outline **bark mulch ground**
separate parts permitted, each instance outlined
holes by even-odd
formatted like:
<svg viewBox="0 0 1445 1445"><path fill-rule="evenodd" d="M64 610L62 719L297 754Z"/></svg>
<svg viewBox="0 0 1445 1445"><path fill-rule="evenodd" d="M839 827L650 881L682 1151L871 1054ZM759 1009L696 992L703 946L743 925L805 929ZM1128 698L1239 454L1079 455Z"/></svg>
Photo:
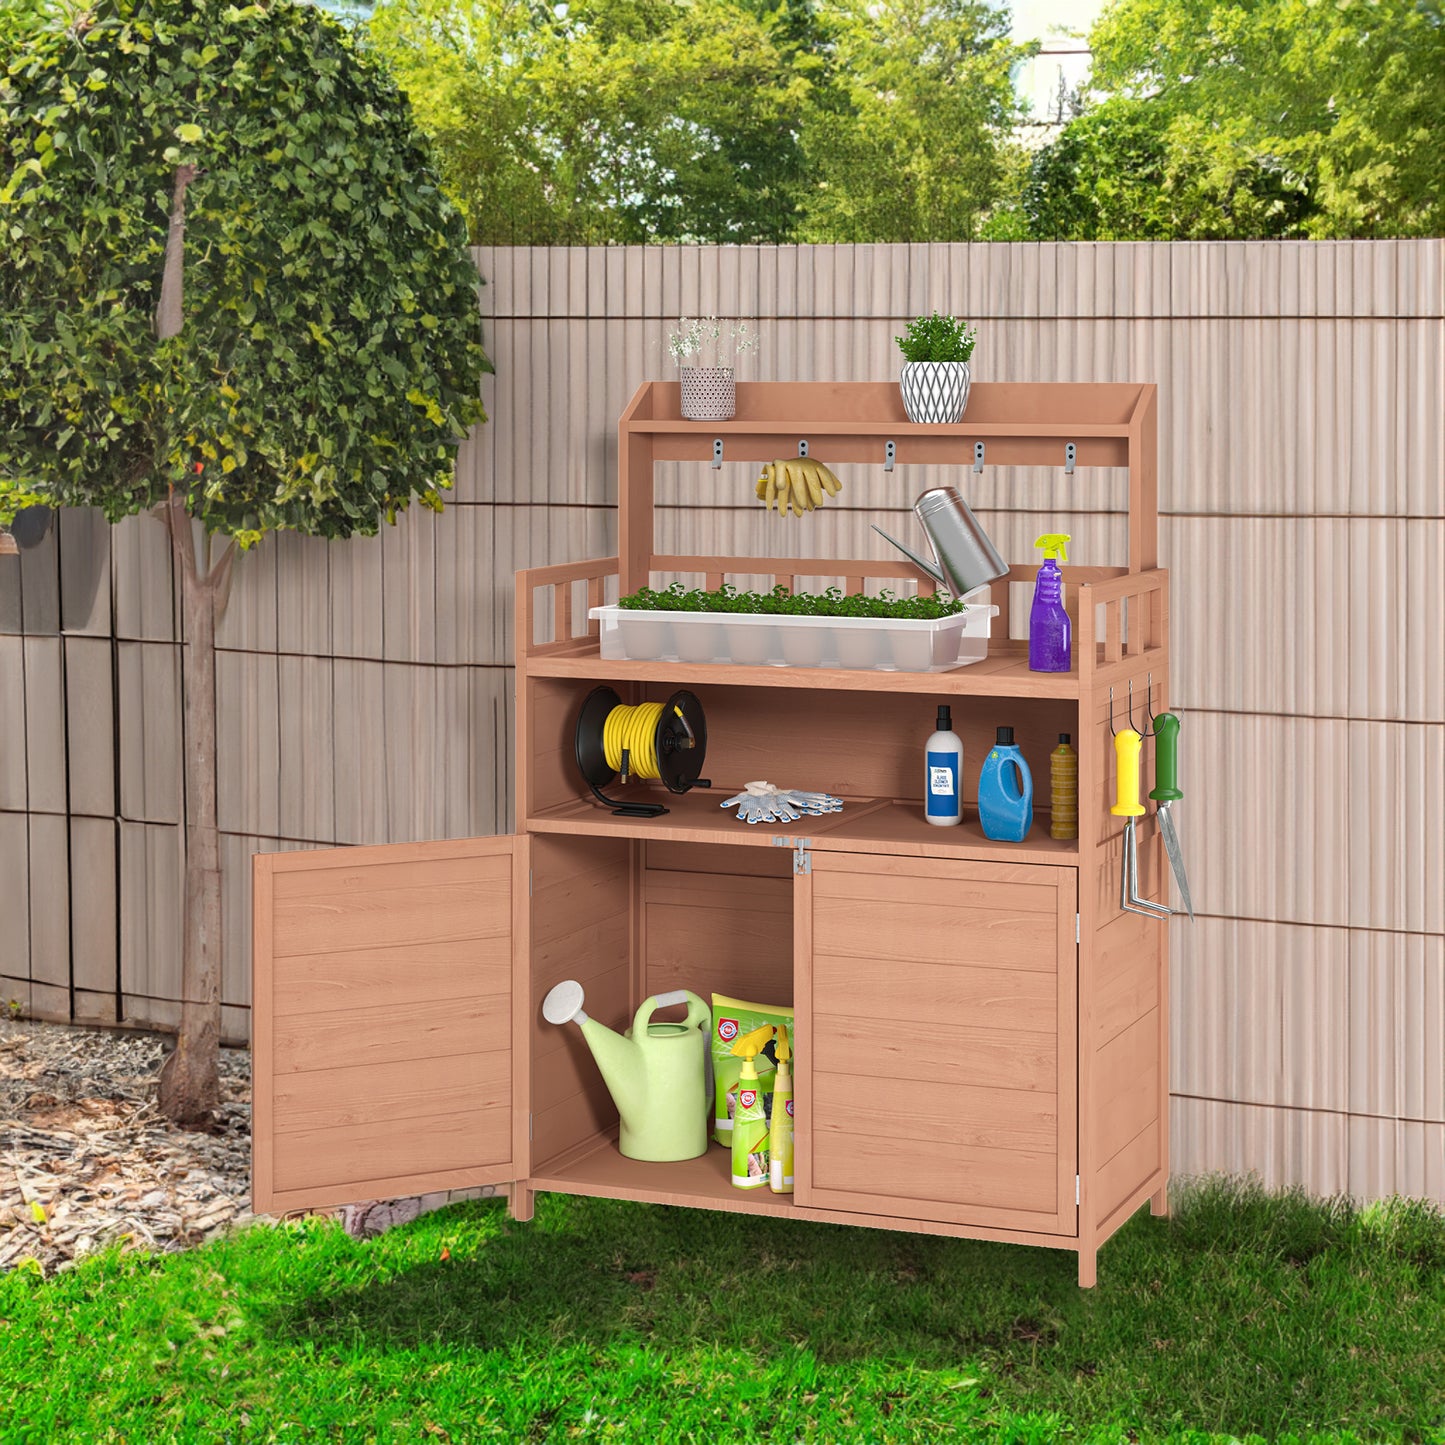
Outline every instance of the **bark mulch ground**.
<svg viewBox="0 0 1445 1445"><path fill-rule="evenodd" d="M215 1133L203 1134L178 1129L159 1115L154 1102L156 1076L168 1041L154 1034L71 1027L28 1020L0 1020L0 1270L37 1267L47 1275L115 1240L130 1248L164 1252L190 1247L249 1216L250 1122L250 1060L246 1050L224 1049L221 1058L223 1102Z"/></svg>

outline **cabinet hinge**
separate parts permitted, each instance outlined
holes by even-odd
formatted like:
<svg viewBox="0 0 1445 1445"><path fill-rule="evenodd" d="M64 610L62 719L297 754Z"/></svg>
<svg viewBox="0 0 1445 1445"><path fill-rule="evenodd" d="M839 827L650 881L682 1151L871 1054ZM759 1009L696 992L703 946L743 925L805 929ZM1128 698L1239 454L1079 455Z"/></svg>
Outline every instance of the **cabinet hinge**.
<svg viewBox="0 0 1445 1445"><path fill-rule="evenodd" d="M1076 945L1081 942L1081 915L1076 911Z"/></svg>
<svg viewBox="0 0 1445 1445"><path fill-rule="evenodd" d="M770 840L772 846L793 848L793 871L795 875L811 873L810 838L794 838L784 835L773 835Z"/></svg>
<svg viewBox="0 0 1445 1445"><path fill-rule="evenodd" d="M1081 1187L1080 1176L1076 1174L1076 1193L1075 1202L1077 1207L1081 1201Z"/></svg>

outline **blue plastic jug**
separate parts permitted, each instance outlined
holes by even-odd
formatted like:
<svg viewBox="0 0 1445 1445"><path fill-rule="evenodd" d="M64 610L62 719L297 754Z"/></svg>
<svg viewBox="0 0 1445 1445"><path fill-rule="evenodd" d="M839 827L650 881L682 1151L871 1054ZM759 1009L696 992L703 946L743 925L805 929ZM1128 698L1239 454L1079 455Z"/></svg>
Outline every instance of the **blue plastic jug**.
<svg viewBox="0 0 1445 1445"><path fill-rule="evenodd" d="M984 760L978 784L978 808L983 832L990 840L1023 842L1033 822L1033 782L1029 768L1020 750L1015 744L1012 727L999 727L996 732L996 743Z"/></svg>

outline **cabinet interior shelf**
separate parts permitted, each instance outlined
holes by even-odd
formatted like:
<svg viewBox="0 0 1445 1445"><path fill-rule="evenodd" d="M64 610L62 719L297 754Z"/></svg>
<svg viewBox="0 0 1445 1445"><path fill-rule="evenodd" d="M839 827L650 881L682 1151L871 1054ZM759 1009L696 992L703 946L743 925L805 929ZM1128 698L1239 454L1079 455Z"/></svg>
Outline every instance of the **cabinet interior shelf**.
<svg viewBox="0 0 1445 1445"><path fill-rule="evenodd" d="M1049 837L1048 812L1037 812L1027 840L1021 843L998 842L985 837L975 811L968 808L960 825L944 829L925 822L921 802L873 798L847 798L842 812L800 818L793 822L742 825L719 804L738 789L731 786L674 795L657 788L613 790L618 799L662 801L671 811L659 817L642 819L618 816L592 799L581 799L535 811L525 825L533 832L636 838L664 843L701 843L746 846L778 846L775 839L807 839L814 848L847 851L862 850L908 856L958 857L997 862L1069 864L1077 861L1078 840L1058 841Z"/></svg>
<svg viewBox="0 0 1445 1445"><path fill-rule="evenodd" d="M696 1159L661 1163L628 1159L619 1153L614 1139L607 1139L569 1164L547 1171L533 1183L538 1190L761 1214L788 1215L794 1211L793 1195L775 1194L768 1187L744 1191L731 1185L731 1152L710 1142L707 1151Z"/></svg>

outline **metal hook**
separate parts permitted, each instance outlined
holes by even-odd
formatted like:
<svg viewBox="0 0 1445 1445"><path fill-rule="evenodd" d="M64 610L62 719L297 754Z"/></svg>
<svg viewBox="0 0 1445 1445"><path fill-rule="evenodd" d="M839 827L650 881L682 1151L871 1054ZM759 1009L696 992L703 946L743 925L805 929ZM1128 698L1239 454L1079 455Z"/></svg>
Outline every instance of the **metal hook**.
<svg viewBox="0 0 1445 1445"><path fill-rule="evenodd" d="M808 443L807 439L801 439L798 443L798 450L797 454L800 458L809 456Z"/></svg>
<svg viewBox="0 0 1445 1445"><path fill-rule="evenodd" d="M712 451L712 458L711 465L713 469L720 469L722 464L724 444L722 438L715 438L713 442Z"/></svg>
<svg viewBox="0 0 1445 1445"><path fill-rule="evenodd" d="M1108 689L1109 707L1109 728L1111 737L1117 736L1117 732L1114 722L1114 690L1112 686Z"/></svg>
<svg viewBox="0 0 1445 1445"><path fill-rule="evenodd" d="M890 440L886 442L884 468L885 472L891 472L895 469L896 451L896 446L894 440Z"/></svg>
<svg viewBox="0 0 1445 1445"><path fill-rule="evenodd" d="M1073 475L1075 471L1076 453L1076 444L1071 442L1066 444L1065 461L1065 466L1064 470L1066 475Z"/></svg>
<svg viewBox="0 0 1445 1445"><path fill-rule="evenodd" d="M985 451L985 444L982 442L975 442L974 451L973 473L982 473L984 465Z"/></svg>

